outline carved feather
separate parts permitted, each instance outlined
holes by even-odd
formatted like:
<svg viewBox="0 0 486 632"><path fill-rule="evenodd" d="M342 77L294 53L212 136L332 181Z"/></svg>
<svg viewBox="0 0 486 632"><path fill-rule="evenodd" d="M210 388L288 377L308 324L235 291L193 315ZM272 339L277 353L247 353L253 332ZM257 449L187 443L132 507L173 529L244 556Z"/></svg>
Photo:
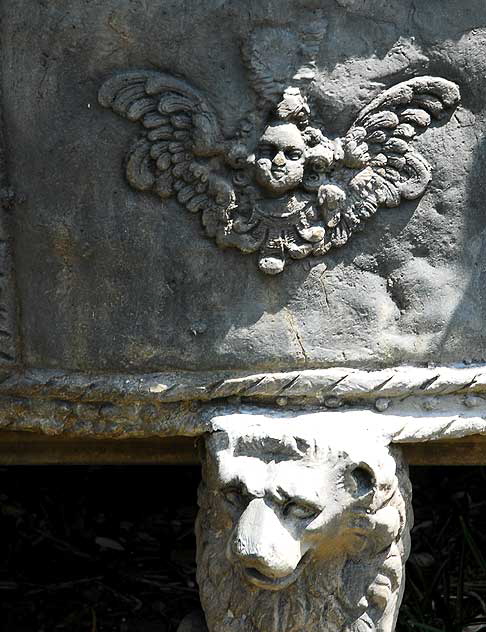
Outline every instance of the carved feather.
<svg viewBox="0 0 486 632"><path fill-rule="evenodd" d="M342 147L341 176L338 168L335 175L346 194L339 214L340 219L329 237L332 246L343 246L353 232L380 207L398 207L402 199L416 199L422 195L431 179L431 167L413 146L414 137L427 129L433 119L440 120L458 105L460 98L459 87L446 79L434 77L419 77L401 83L383 92L361 111L348 133L338 144ZM365 188L352 185L363 179L362 175L371 170L371 175Z"/></svg>
<svg viewBox="0 0 486 632"><path fill-rule="evenodd" d="M212 173L209 163L205 165L195 161L196 156L202 161L222 154L222 138L216 115L197 90L185 82L169 75L152 71L135 71L116 75L105 82L99 92L99 103L131 121L139 121L146 130L144 137L135 143L129 153L126 164L126 173L129 183L138 190L154 192L163 199L176 195L178 201L193 213L204 211L212 206L219 212L224 211L236 200L228 177L226 181ZM205 218L204 222L214 235L216 229L214 219Z"/></svg>
<svg viewBox="0 0 486 632"><path fill-rule="evenodd" d="M146 191L151 189L155 182L155 170L153 169L152 160L150 154L150 145L145 139L141 139L133 146L129 154L126 166L127 177L134 188L142 191Z"/></svg>
<svg viewBox="0 0 486 632"><path fill-rule="evenodd" d="M126 173L129 183L139 191L152 191L163 199L174 196L189 212L199 213L206 232L222 247L235 247L246 253L259 250L259 268L270 275L283 271L287 258L298 259L310 254L323 255L333 247L341 247L381 207L397 207L403 199L415 199L422 195L431 177L431 167L412 145L416 136L426 130L433 120L440 120L459 103L459 88L454 84L441 78L422 77L403 82L383 92L361 111L352 127L343 138L331 140L318 129L307 125L311 113L308 103L298 88L267 80L267 53L273 56L273 32L267 48L258 46L251 51L251 71L261 95L267 102L284 93L274 115L276 123L284 121L300 130L305 151L301 153L303 177L285 189L286 195L276 198L267 194L277 185L262 182L252 170L253 150L238 135L238 140L224 140L214 111L199 92L184 81L167 74L153 71L126 72L108 79L99 90L99 103L127 119L141 124L144 136L132 146L126 161ZM315 49L317 35L310 35ZM304 63L302 77L309 77ZM274 209L280 203L286 208Z"/></svg>

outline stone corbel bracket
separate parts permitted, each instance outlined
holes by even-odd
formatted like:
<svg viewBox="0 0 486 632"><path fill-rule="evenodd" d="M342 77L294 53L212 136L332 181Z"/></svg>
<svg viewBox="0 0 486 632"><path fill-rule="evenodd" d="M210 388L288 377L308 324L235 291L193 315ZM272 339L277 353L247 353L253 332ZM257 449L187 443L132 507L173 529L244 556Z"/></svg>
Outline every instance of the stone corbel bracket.
<svg viewBox="0 0 486 632"><path fill-rule="evenodd" d="M372 371L341 368L269 373L164 373L140 375L93 374L37 370L5 376L0 386L0 429L53 436L97 439L150 437L203 436L203 479L199 495L200 511L197 525L199 586L209 632L393 632L403 591L404 566L409 550L409 534L412 523L411 492L406 461L399 446L486 434L486 366L421 368L401 367Z"/></svg>
<svg viewBox="0 0 486 632"><path fill-rule="evenodd" d="M336 632L393 632L404 587L404 565L409 553L412 521L411 490L407 467L398 444L413 441L429 441L471 432L486 432L486 422L477 420L469 426L462 420L436 417L431 421L364 410L297 414L255 410L213 417L206 437L203 459L203 477L199 497L200 511L197 523L198 555L198 581L209 632L331 631Z"/></svg>

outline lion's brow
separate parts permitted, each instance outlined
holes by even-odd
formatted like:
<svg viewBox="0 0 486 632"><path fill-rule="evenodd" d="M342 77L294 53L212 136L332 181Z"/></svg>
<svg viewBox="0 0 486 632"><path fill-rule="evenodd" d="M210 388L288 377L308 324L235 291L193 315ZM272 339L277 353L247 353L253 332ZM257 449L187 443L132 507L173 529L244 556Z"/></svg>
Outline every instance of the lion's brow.
<svg viewBox="0 0 486 632"><path fill-rule="evenodd" d="M276 462L287 460L300 460L306 455L311 446L306 440L298 437L290 436L277 437L261 436L256 436L252 437L239 437L234 449L234 456L244 456L257 458L265 463Z"/></svg>

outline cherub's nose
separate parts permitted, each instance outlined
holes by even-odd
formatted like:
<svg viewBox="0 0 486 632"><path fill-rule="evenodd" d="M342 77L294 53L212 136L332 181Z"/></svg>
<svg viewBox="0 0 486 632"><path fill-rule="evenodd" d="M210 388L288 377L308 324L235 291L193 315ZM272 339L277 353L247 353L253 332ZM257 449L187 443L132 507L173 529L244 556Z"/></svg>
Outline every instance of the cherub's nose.
<svg viewBox="0 0 486 632"><path fill-rule="evenodd" d="M273 159L273 163L277 166L281 166L285 165L286 162L284 154L281 150L280 152L279 150Z"/></svg>

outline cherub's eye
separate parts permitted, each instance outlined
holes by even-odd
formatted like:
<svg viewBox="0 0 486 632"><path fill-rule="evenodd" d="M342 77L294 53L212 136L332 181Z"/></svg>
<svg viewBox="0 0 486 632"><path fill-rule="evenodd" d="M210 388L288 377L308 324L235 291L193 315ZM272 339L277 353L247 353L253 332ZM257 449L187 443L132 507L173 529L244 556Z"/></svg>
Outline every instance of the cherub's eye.
<svg viewBox="0 0 486 632"><path fill-rule="evenodd" d="M287 156L290 160L294 161L299 160L302 156L302 152L299 150L291 150L287 152Z"/></svg>
<svg viewBox="0 0 486 632"><path fill-rule="evenodd" d="M284 515L287 517L291 517L296 518L302 520L310 520L314 518L318 515L320 511L317 507L291 501L284 506Z"/></svg>
<svg viewBox="0 0 486 632"><path fill-rule="evenodd" d="M274 150L271 146L263 145L259 147L259 151L258 152L260 157L263 158L269 158L269 159L273 158L274 154Z"/></svg>

